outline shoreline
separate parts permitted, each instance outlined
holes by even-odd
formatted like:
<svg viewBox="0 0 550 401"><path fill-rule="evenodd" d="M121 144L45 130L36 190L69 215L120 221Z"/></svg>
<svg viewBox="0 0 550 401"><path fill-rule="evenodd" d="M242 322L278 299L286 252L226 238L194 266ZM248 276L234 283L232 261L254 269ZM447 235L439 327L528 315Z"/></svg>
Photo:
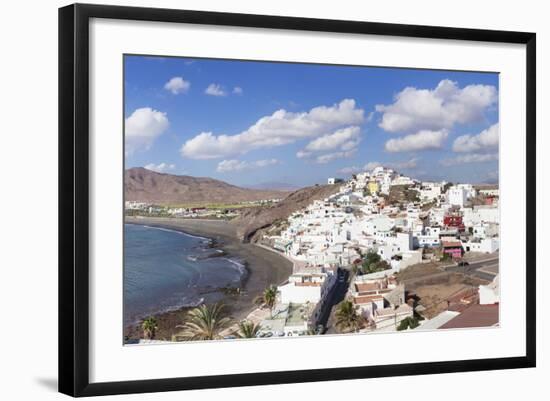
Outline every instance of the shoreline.
<svg viewBox="0 0 550 401"><path fill-rule="evenodd" d="M248 274L242 285L241 294L223 294L223 302L226 307L226 311L234 320L241 320L256 308L254 300L268 285L277 285L287 280L292 273L292 263L282 255L255 244L243 243L238 239L235 226L229 221L225 220L158 218L145 218L125 217L125 224L134 224L178 231L188 235L197 236L213 241L215 247L224 251L228 259L237 259L243 261ZM176 325L181 324L185 315L190 308L181 308L176 310L160 312L154 315L158 322L159 326L156 337L160 339L168 337L177 332ZM125 337L129 339L138 339L141 335L139 325L131 325L124 328Z"/></svg>

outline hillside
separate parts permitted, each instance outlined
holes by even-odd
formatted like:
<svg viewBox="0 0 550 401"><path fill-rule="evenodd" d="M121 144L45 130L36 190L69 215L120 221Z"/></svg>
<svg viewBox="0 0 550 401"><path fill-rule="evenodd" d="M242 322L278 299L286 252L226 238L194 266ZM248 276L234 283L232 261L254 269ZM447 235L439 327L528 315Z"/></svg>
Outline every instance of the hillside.
<svg viewBox="0 0 550 401"><path fill-rule="evenodd" d="M337 192L341 186L338 185L325 185L303 188L293 192L280 202L269 207L258 207L247 209L236 219L233 222L236 226L237 233L240 239L246 242L250 241L254 241L257 237L258 232L284 220L289 217L292 213L309 205L315 200L319 200L324 199Z"/></svg>
<svg viewBox="0 0 550 401"><path fill-rule="evenodd" d="M182 176L155 172L142 168L132 168L125 171L125 200L149 202L163 205L170 204L204 204L221 203L225 204L248 201L255 201L265 199L284 198L289 192L281 191L248 189L238 187L216 179L200 177Z"/></svg>

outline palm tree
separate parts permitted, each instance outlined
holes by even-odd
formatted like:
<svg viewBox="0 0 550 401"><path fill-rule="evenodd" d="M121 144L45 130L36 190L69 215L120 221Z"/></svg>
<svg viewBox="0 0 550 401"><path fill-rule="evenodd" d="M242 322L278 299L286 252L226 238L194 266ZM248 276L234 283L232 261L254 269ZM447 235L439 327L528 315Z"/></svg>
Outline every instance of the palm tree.
<svg viewBox="0 0 550 401"><path fill-rule="evenodd" d="M240 338L255 338L259 332L261 328L260 324L255 324L250 321L244 320L240 322L239 323L238 325L239 329L237 335Z"/></svg>
<svg viewBox="0 0 550 401"><path fill-rule="evenodd" d="M356 332L363 324L364 320L362 316L358 313L355 307L352 302L348 300L343 300L337 307L336 314L335 312L336 319L335 326L342 332Z"/></svg>
<svg viewBox="0 0 550 401"><path fill-rule="evenodd" d="M144 337L147 339L153 339L158 328L156 319L153 317L148 317L142 321L142 325L141 325L143 332Z"/></svg>
<svg viewBox="0 0 550 401"><path fill-rule="evenodd" d="M213 340L223 338L219 333L229 326L231 322L231 319L223 316L224 305L219 303L216 304L208 305L202 305L192 310L187 314L186 321L181 327L183 329L181 333L174 336L176 339L181 338L185 340Z"/></svg>
<svg viewBox="0 0 550 401"><path fill-rule="evenodd" d="M277 287L273 285L270 285L270 286L266 288L262 294L255 299L256 304L261 304L267 306L270 310L271 315L272 313L274 305L275 306L277 295Z"/></svg>

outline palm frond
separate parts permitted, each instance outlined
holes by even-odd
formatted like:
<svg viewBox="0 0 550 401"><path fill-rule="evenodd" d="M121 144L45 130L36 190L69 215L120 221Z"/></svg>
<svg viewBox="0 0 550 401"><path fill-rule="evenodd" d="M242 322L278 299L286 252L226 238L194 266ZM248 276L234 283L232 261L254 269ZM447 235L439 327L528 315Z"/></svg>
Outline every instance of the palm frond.
<svg viewBox="0 0 550 401"><path fill-rule="evenodd" d="M183 331L175 336L187 340L213 340L223 338L219 333L231 324L231 318L223 316L224 305L217 303L219 304L206 305L202 305L190 311L187 316L185 323L181 326Z"/></svg>

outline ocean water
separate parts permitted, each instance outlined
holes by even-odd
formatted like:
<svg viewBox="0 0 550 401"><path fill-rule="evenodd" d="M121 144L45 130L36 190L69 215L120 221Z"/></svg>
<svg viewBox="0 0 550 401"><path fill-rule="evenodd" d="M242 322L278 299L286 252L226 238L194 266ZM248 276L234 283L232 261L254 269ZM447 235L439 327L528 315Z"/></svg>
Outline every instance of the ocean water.
<svg viewBox="0 0 550 401"><path fill-rule="evenodd" d="M167 229L125 223L124 258L124 325L132 324L149 315L188 306L195 306L203 302L216 302L224 296L218 289L222 287L238 287L246 274L246 270L241 262L220 255L221 250L210 248L210 240Z"/></svg>

